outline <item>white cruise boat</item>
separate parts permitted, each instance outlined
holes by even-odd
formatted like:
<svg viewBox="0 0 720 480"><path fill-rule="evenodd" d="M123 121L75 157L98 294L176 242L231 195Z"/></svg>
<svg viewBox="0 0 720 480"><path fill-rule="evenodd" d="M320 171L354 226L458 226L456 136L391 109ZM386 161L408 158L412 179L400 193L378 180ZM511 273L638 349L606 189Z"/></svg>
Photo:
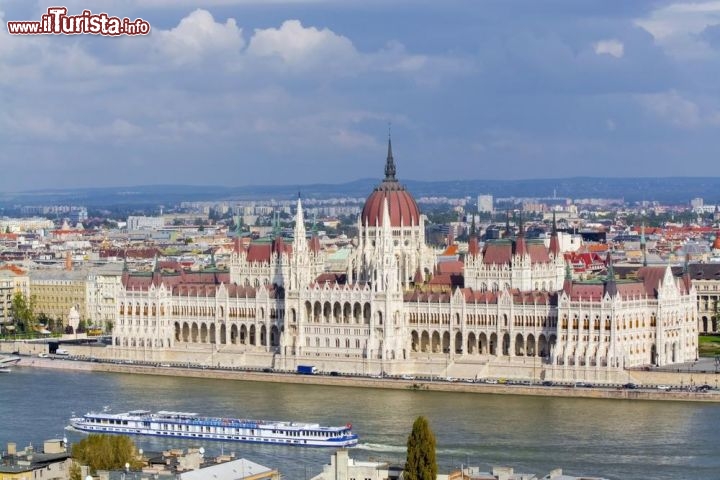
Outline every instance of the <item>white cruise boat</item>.
<svg viewBox="0 0 720 480"><path fill-rule="evenodd" d="M351 424L340 426L322 426L318 424L278 421L269 421L199 416L195 413L164 411L153 413L147 410L135 410L125 413L112 414L107 412L99 413L88 413L80 417L71 418L70 423L73 428L84 431L96 433L109 433L171 437L207 440L250 442L299 446L330 447L344 447L357 445L358 436L352 432Z"/></svg>

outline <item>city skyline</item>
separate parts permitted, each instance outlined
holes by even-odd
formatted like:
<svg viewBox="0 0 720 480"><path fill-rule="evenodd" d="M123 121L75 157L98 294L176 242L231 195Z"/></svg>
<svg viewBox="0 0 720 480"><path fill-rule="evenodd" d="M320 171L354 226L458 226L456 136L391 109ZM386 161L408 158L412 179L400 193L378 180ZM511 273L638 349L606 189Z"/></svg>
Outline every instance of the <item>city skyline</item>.
<svg viewBox="0 0 720 480"><path fill-rule="evenodd" d="M73 15L85 9L147 20L153 28L149 36L110 38L91 35L10 36L5 21L38 20L53 2L11 2L1 5L0 54L0 143L1 191L155 184L244 185L334 184L380 176L388 131L391 127L400 180L521 179L578 177L720 176L713 160L720 123L720 102L713 79L720 63L720 2L640 2L629 4L562 1L547 2L539 9L532 1L431 3L219 0L207 2L69 2L64 4Z"/></svg>

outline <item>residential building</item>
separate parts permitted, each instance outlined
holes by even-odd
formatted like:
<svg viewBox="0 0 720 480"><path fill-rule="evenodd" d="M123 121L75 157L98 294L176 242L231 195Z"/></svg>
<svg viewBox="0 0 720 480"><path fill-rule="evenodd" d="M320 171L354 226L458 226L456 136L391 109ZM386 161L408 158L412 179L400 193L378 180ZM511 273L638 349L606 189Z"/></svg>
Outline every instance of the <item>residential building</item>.
<svg viewBox="0 0 720 480"><path fill-rule="evenodd" d="M128 231L162 229L165 225L163 217L135 216L129 216L127 220L127 227Z"/></svg>
<svg viewBox="0 0 720 480"><path fill-rule="evenodd" d="M493 213L494 209L493 200L493 196L488 194L480 195L477 198L478 213Z"/></svg>
<svg viewBox="0 0 720 480"><path fill-rule="evenodd" d="M64 440L55 439L44 441L43 451L36 451L31 445L22 450L18 451L15 443L7 443L7 450L0 459L0 480L27 480L31 479L54 480L66 480L70 478L70 468L72 461Z"/></svg>
<svg viewBox="0 0 720 480"><path fill-rule="evenodd" d="M12 320L12 300L15 294L19 292L27 298L29 297L29 278L27 272L17 266L8 264L0 267L0 327L9 324Z"/></svg>
<svg viewBox="0 0 720 480"><path fill-rule="evenodd" d="M37 314L44 314L55 321L55 325L64 327L68 325L68 315L73 307L85 321L88 317L88 284L87 280L88 270L39 269L30 271L30 293L35 299L35 310Z"/></svg>

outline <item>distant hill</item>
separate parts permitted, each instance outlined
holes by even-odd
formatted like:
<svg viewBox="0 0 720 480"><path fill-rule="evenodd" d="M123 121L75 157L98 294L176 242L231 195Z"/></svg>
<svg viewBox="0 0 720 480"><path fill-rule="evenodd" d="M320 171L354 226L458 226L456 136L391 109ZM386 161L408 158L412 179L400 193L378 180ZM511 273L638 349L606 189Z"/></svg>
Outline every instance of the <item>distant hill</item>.
<svg viewBox="0 0 720 480"><path fill-rule="evenodd" d="M700 197L710 204L720 202L720 178L680 177L652 178L622 178L576 177L574 178L522 180L484 180L420 181L410 180L403 182L415 197L427 196L474 197L480 194L491 194L497 197L550 197L554 194L559 197L582 198L622 198L628 202L648 200L671 204L688 204L692 198ZM170 205L183 201L204 201L258 199L291 199L297 196L298 191L305 197L312 198L349 197L366 197L381 180L368 178L340 184L278 185L251 185L234 187L175 185L147 185L141 186L45 190L10 193L0 193L0 206L24 205L71 204L94 207L128 205Z"/></svg>

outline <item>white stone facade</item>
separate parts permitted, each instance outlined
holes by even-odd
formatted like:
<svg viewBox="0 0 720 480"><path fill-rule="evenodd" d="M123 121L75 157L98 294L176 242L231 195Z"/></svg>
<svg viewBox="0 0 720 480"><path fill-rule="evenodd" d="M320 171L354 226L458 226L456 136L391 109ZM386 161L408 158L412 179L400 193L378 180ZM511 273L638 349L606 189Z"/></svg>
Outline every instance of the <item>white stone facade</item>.
<svg viewBox="0 0 720 480"><path fill-rule="evenodd" d="M502 372L511 375L544 378L582 378L608 381L625 368L655 364L664 366L697 358L697 308L695 291L687 278L674 278L669 268L643 270L644 280L617 280L609 274L607 281L581 285L563 277L564 261L557 245L514 241L511 254L507 253L509 238L470 253L465 260L464 287L430 283L413 272L433 272L434 260L424 241L423 221L398 228L390 223L392 208L384 198L380 223L359 222L359 239L346 275L323 273L324 254L306 238L302 205L298 202L293 243L277 240L271 245L242 249L233 257L228 276L183 281L182 275L167 279L158 273L144 279L125 278L117 299L118 316L112 345L123 355L135 358L179 358L214 364L265 366L290 370L301 364L317 365L323 369L359 374L404 373L421 375L492 376Z"/></svg>

